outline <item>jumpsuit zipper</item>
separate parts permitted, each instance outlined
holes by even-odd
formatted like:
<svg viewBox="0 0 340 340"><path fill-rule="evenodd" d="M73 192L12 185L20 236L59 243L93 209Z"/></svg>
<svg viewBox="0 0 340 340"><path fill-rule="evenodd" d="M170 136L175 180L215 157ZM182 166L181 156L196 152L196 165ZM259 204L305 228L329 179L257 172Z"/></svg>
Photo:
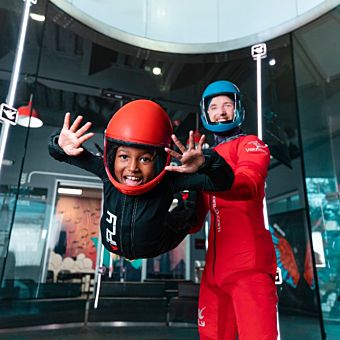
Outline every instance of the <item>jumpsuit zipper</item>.
<svg viewBox="0 0 340 340"><path fill-rule="evenodd" d="M124 251L123 242L123 234L122 229L123 231L122 225L123 221L121 219L120 224L120 239L121 253L123 257L125 253ZM123 196L123 202L122 206L123 206L122 212L122 216L124 216L124 212L126 204L126 196Z"/></svg>
<svg viewBox="0 0 340 340"><path fill-rule="evenodd" d="M134 232L135 218L135 213L137 210L138 201L137 196L135 199L134 197L133 210L131 220L131 231L130 235L131 249L131 254L133 258L136 258L134 248Z"/></svg>

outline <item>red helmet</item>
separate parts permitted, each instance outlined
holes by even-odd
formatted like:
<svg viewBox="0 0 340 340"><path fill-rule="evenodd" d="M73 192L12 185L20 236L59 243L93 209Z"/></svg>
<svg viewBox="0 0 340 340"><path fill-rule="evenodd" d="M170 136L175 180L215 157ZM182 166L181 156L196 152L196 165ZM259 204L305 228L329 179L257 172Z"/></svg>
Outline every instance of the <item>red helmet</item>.
<svg viewBox="0 0 340 340"><path fill-rule="evenodd" d="M172 143L171 136L173 132L172 124L168 115L160 105L150 100L139 99L128 103L120 108L114 115L109 122L105 131L104 152L104 163L107 174L112 184L121 192L128 195L136 195L144 193L148 191L158 184L165 174L164 166L170 164L171 156L165 154L164 147L171 147ZM165 160L154 179L142 185L136 186L128 186L117 181L110 166L112 161L108 155L109 149L108 144L113 143L116 145L125 145L145 147L152 147L156 149L165 156Z"/></svg>

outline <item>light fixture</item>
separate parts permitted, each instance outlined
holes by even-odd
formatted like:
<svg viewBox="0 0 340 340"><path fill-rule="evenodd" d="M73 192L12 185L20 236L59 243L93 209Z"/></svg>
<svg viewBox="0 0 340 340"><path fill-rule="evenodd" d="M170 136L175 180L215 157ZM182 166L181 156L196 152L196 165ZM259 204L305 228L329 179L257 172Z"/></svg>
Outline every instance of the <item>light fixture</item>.
<svg viewBox="0 0 340 340"><path fill-rule="evenodd" d="M268 63L269 63L270 66L275 66L276 64L276 59L275 58L271 58Z"/></svg>
<svg viewBox="0 0 340 340"><path fill-rule="evenodd" d="M14 161L9 159L3 159L2 161L2 165L7 166L12 166L14 163Z"/></svg>
<svg viewBox="0 0 340 340"><path fill-rule="evenodd" d="M35 13L30 13L31 20L32 19L36 21L41 22L45 21L45 17L46 16Z"/></svg>
<svg viewBox="0 0 340 340"><path fill-rule="evenodd" d="M82 195L82 189L71 188L63 187L59 187L58 189L58 193L60 194L77 195L79 196Z"/></svg>
<svg viewBox="0 0 340 340"><path fill-rule="evenodd" d="M33 96L31 95L28 105L19 107L18 110L18 117L17 124L22 126L25 127L38 128L42 126L43 124L42 120L40 118L38 113L36 109L32 107L32 100Z"/></svg>
<svg viewBox="0 0 340 340"><path fill-rule="evenodd" d="M157 76L160 75L161 75L162 71L160 67L153 67L152 72L153 74Z"/></svg>

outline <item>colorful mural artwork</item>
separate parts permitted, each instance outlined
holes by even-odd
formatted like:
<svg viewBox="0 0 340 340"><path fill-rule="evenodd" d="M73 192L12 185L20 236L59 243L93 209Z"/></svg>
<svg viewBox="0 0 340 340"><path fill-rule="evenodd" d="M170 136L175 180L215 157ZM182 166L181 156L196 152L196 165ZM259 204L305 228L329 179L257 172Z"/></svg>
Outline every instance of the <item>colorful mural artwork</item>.
<svg viewBox="0 0 340 340"><path fill-rule="evenodd" d="M279 307L291 310L297 310L309 313L317 313L317 304L311 248L307 223L304 210L302 209L276 214L269 217L270 227L269 229L271 233L276 253L278 267L281 269L283 283L278 285Z"/></svg>
<svg viewBox="0 0 340 340"><path fill-rule="evenodd" d="M55 215L59 222L60 231L58 240L55 246L55 252L65 257L75 258L81 253L92 260L94 267L96 262L96 246L92 239L98 237L99 227L101 212L101 199L95 198L84 198L68 196L59 196L56 206L56 210Z"/></svg>

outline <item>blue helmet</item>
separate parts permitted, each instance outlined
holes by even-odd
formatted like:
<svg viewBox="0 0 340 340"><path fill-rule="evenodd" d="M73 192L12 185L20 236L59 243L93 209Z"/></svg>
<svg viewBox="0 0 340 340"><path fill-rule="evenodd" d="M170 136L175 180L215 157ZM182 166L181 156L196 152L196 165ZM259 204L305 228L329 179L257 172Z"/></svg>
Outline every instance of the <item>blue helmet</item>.
<svg viewBox="0 0 340 340"><path fill-rule="evenodd" d="M204 91L202 97L200 105L201 109L201 119L204 127L208 130L214 133L221 133L229 131L239 126L243 123L245 115L245 110L243 104L241 100L241 95L240 91L236 85L228 81L220 80L222 81L216 81L208 85ZM227 95L233 99L235 103L234 116L232 121L224 122L217 122L215 123L210 121L208 111L209 104L212 98L221 95Z"/></svg>

